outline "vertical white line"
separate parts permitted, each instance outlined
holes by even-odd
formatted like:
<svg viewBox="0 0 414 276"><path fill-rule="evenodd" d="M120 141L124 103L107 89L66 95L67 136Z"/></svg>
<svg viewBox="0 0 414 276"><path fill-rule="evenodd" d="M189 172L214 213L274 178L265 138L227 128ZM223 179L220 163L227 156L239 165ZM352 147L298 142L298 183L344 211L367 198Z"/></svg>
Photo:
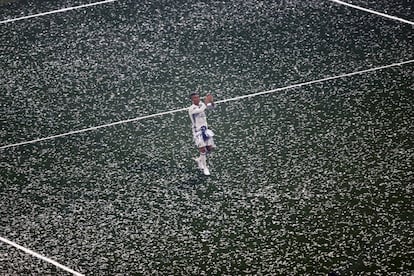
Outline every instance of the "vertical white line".
<svg viewBox="0 0 414 276"><path fill-rule="evenodd" d="M5 238L1 237L0 236L0 241L4 241L3 242L8 244L31 255L35 257L45 261L70 273L77 276L84 276L84 275L69 268L51 259L37 253L29 249L19 245Z"/></svg>
<svg viewBox="0 0 414 276"><path fill-rule="evenodd" d="M51 14L69 11L82 8L94 6L107 3L114 2L118 0L106 0L104 1L103 1L87 4L72 7L64 8L60 9L42 13L25 16L17 18L0 21L0 24L8 23L17 21L27 19L38 17Z"/></svg>
<svg viewBox="0 0 414 276"><path fill-rule="evenodd" d="M327 0L333 2L350 7L363 11L377 15L390 19L402 22L403 23L409 24L414 26L414 22L413 22L403 19L393 16L383 13L375 11L365 8L351 4L338 0Z"/></svg>

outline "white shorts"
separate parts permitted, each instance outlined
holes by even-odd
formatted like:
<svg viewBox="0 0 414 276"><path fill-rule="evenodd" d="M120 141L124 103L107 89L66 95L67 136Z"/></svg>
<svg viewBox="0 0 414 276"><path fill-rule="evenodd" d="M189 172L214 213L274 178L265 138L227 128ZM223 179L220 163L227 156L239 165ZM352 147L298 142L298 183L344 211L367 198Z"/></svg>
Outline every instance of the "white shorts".
<svg viewBox="0 0 414 276"><path fill-rule="evenodd" d="M204 140L201 131L196 132L194 135L194 141L196 145L198 148L202 148L208 146L210 146L215 147L214 140L213 138L214 134L210 129L207 129L206 134L209 136L207 140Z"/></svg>

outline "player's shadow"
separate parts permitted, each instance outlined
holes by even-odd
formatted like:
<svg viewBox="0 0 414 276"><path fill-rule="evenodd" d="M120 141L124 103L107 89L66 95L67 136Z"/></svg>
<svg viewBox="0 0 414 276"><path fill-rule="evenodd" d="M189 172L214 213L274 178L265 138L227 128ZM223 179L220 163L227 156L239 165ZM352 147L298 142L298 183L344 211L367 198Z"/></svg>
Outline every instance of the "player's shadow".
<svg viewBox="0 0 414 276"><path fill-rule="evenodd" d="M208 179L208 177L207 177L200 172L193 170L188 170L189 176L186 180L182 182L183 185L188 186L197 186L202 185L207 183ZM192 174L194 175L191 175Z"/></svg>
<svg viewBox="0 0 414 276"><path fill-rule="evenodd" d="M179 167L175 166L170 162L163 160L154 160L137 161L132 164L128 167L128 171L135 173L145 172L148 173L155 173L161 175L180 175L182 180L177 184L181 186L199 186L207 183L207 182L211 176L206 176L199 170L193 167L193 163Z"/></svg>
<svg viewBox="0 0 414 276"><path fill-rule="evenodd" d="M177 173L181 175L182 176L180 186L185 187L206 187L212 183L213 183L215 178L214 175L208 176L204 175L202 171L194 167L192 163L189 164L177 169Z"/></svg>
<svg viewBox="0 0 414 276"><path fill-rule="evenodd" d="M179 184L179 189L195 191L200 198L200 199L204 199L208 198L214 194L218 191L216 180L213 176L206 176L200 171L196 169L192 168L187 168L186 171L187 178Z"/></svg>

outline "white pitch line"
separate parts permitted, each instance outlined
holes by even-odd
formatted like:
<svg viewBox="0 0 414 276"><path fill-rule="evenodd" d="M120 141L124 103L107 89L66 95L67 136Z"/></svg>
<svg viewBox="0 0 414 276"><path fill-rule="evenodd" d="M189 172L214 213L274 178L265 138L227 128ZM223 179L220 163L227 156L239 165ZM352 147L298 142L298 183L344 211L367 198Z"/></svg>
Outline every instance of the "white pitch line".
<svg viewBox="0 0 414 276"><path fill-rule="evenodd" d="M390 19L402 22L407 24L414 25L414 22L399 18L400 17L393 16L383 13L372 10L355 5L351 4L338 0L327 0L335 3L347 6L363 11L377 15Z"/></svg>
<svg viewBox="0 0 414 276"><path fill-rule="evenodd" d="M118 1L116 0L106 0L104 1L103 1L87 4L71 7L64 8L47 12L25 16L17 18L0 21L0 24L8 23L26 19L28 19L42 16L47 15L64 12L82 8L94 6L103 4Z"/></svg>
<svg viewBox="0 0 414 276"><path fill-rule="evenodd" d="M338 75L311 81L295 84L284 87L278 88L271 90L254 93L245 95L222 100L217 101L216 103L221 103L239 100L242 99L249 98L261 95L274 93L281 91L300 87L323 82L331 80L353 76L380 70L404 65L414 63L414 60L409 60L407 61L401 62L377 67L359 71L348 73ZM188 110L188 108L181 108L179 109L171 110L153 114L143 116L119 121L78 130L72 131L65 133L60 134L18 143L0 146L0 150L23 145L31 144L52 139L86 132L117 125L122 124L133 122L156 117Z"/></svg>
<svg viewBox="0 0 414 276"><path fill-rule="evenodd" d="M15 243L5 238L1 237L0 236L0 241L4 241L3 242L8 244L31 255L42 260L47 262L51 264L77 276L84 276L84 274L82 274L71 269L53 260L31 250Z"/></svg>
<svg viewBox="0 0 414 276"><path fill-rule="evenodd" d="M334 76L306 82L302 83L295 84L284 87L278 88L272 90L264 91L246 95L236 97L219 101L215 102L218 103L233 101L241 99L248 98L260 95L268 94L285 90L290 89L296 88L313 84L341 78L367 73L384 69L399 66L405 65L410 63L414 63L414 60L410 60L402 62L396 63L368 69Z"/></svg>

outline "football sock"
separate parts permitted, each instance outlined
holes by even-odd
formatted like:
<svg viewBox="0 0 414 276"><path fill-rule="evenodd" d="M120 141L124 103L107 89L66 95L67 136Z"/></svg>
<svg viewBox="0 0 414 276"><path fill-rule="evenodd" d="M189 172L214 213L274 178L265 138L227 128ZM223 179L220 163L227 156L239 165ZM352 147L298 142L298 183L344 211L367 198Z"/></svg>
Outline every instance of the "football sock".
<svg viewBox="0 0 414 276"><path fill-rule="evenodd" d="M201 163L203 167L207 167L206 160L206 153L200 153L200 163Z"/></svg>

